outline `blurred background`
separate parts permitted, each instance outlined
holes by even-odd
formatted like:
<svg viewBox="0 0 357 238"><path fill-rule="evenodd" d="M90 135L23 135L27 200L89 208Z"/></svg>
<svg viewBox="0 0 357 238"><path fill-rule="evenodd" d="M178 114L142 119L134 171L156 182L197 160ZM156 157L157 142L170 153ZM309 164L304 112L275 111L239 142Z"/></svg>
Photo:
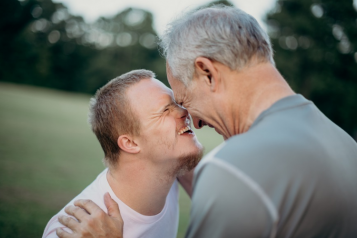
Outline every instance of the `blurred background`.
<svg viewBox="0 0 357 238"><path fill-rule="evenodd" d="M333 121L357 140L357 0L307 0L205 1L153 1L133 0L129 1L91 0L1 0L0 5L0 232L0 237L41 237L47 221L91 182L104 167L101 161L103 154L99 144L87 124L88 102L97 89L116 76L134 69L144 68L154 71L159 79L168 85L165 72L165 61L160 55L156 44L157 38L163 31L167 23L182 11L218 3L239 7L253 15L270 35L274 50L277 68L296 91L312 101ZM180 189L180 223L178 237L183 237L188 223L190 202L185 193ZM206 153L224 140L213 131L206 128L196 132L205 149Z"/></svg>

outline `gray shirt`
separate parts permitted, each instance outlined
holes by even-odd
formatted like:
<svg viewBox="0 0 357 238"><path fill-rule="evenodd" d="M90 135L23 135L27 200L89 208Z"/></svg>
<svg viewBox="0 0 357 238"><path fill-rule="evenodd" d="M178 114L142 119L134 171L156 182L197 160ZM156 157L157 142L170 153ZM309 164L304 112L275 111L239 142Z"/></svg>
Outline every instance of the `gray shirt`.
<svg viewBox="0 0 357 238"><path fill-rule="evenodd" d="M190 223L186 237L205 238L242 237L247 238L280 237L284 238L293 237L301 237L305 238L314 237L345 237L357 238L357 144L351 137L322 114L313 103L307 100L302 95L295 95L281 99L260 115L246 133L234 136L215 149L202 160L195 171L194 188Z"/></svg>

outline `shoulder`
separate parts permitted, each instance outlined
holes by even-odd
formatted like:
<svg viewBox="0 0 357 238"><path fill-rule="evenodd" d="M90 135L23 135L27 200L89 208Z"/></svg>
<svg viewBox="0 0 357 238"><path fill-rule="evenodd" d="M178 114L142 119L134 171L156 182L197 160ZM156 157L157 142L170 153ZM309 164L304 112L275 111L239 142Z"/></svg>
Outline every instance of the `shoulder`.
<svg viewBox="0 0 357 238"><path fill-rule="evenodd" d="M204 169L197 171L198 176L195 180L192 202L191 219L189 234L193 237L229 237L235 234L240 234L245 237L265 237L275 232L278 216L277 210L264 191L256 182L243 172L233 166L222 160L213 159L205 163ZM219 217L219 223L216 222Z"/></svg>
<svg viewBox="0 0 357 238"><path fill-rule="evenodd" d="M258 187L267 192L271 197L275 192L274 188L281 186L285 187L288 181L292 179L306 183L313 182L318 179L317 175L327 166L319 157L314 148L314 146L302 140L298 142L294 138L290 139L288 137L278 136L270 138L267 136L257 136L247 131L246 135L242 135L236 136L228 140L223 146L207 159L203 160L196 172L196 179L199 179L208 165L212 168L207 171L207 177L211 177L205 182L209 183L210 179L215 179L217 174L222 174L214 171L216 169L232 175L237 180L244 182L254 190Z"/></svg>
<svg viewBox="0 0 357 238"><path fill-rule="evenodd" d="M72 233L72 231L63 225L58 221L58 217L61 215L66 215L64 211L62 213L62 211L60 212L51 218L51 219L47 224L46 226L42 237L45 238L56 238L58 237L56 233L56 229L59 228L64 228L67 232Z"/></svg>
<svg viewBox="0 0 357 238"><path fill-rule="evenodd" d="M47 224L43 235L43 238L57 237L56 233L56 229L62 227L60 228L64 228L64 226L58 221L58 217L62 215L67 215L64 210L66 206L73 205L75 200L82 199L89 199L91 200L103 209L106 209L104 203L105 186L104 185L105 172L106 170L103 171L103 172L99 174L97 178L89 185L78 195L74 198L61 209L57 214L53 216Z"/></svg>
<svg viewBox="0 0 357 238"><path fill-rule="evenodd" d="M214 192L210 189L216 186L216 189L226 192L230 193L234 192L228 188L230 187L240 193L239 197L243 198L243 190L246 196L249 194L250 198L256 198L260 201L257 203L262 203L266 208L270 214L273 220L275 220L277 216L277 212L269 198L259 183L252 177L248 174L232 164L224 160L213 158L210 160L205 162L201 169L197 172L195 180L195 188L194 192L198 191L205 192L210 194ZM201 192L196 192L199 194Z"/></svg>
<svg viewBox="0 0 357 238"><path fill-rule="evenodd" d="M319 164L319 154L316 149L320 146L321 143L317 135L303 126L293 125L293 122L282 125L274 122L272 126L258 125L245 133L231 137L213 156L217 159L224 160L235 166L240 168L245 171L256 169L260 171L265 169L270 171L279 172L279 167L283 169L311 169L324 165Z"/></svg>

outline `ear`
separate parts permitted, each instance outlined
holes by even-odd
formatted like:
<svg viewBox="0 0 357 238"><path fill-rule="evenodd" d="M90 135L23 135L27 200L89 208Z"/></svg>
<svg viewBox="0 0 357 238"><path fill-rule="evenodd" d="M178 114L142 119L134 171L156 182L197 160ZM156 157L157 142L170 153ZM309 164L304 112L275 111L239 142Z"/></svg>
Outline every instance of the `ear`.
<svg viewBox="0 0 357 238"><path fill-rule="evenodd" d="M132 137L128 135L120 135L117 141L118 146L124 151L128 153L135 154L140 152L140 148L138 144L134 141L133 137Z"/></svg>
<svg viewBox="0 0 357 238"><path fill-rule="evenodd" d="M197 57L195 61L195 71L198 78L203 80L205 84L209 86L211 91L216 91L220 79L219 76L217 68L215 67L215 63L211 60L207 58L203 57Z"/></svg>

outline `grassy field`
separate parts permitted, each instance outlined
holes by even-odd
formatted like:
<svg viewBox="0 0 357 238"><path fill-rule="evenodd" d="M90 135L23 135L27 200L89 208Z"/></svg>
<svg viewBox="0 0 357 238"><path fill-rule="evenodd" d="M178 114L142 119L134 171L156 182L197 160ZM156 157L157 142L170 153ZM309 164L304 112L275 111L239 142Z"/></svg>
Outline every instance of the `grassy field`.
<svg viewBox="0 0 357 238"><path fill-rule="evenodd" d="M46 89L0 83L0 237L8 238L17 237L41 237L45 226L49 219L90 183L94 180L98 173L104 169L102 162L103 154L99 144L87 123L87 119L89 96L55 91ZM188 224L190 205L190 200L180 187L180 221L178 237L183 237ZM209 128L197 131L198 137L208 152L222 141L221 137Z"/></svg>

